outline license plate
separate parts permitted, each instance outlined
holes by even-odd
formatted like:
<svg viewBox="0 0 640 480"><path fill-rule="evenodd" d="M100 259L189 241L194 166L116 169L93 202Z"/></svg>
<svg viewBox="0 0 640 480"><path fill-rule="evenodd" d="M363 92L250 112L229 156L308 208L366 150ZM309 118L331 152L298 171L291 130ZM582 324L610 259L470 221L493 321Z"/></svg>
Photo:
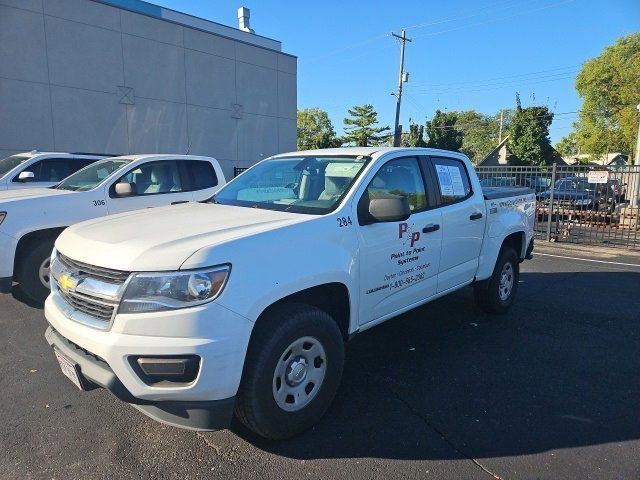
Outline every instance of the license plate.
<svg viewBox="0 0 640 480"><path fill-rule="evenodd" d="M83 390L78 371L76 364L69 359L58 351L54 349L54 352L59 363L62 373L74 383L78 388L78 389Z"/></svg>

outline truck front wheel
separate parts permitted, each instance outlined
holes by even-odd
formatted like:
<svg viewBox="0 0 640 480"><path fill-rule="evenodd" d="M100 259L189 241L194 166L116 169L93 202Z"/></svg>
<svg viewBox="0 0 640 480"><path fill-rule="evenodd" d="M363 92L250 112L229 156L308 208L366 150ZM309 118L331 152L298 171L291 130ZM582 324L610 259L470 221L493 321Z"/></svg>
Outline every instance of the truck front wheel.
<svg viewBox="0 0 640 480"><path fill-rule="evenodd" d="M336 322L325 312L315 307L301 304L286 304L275 308L256 324L248 350L241 384L237 396L235 411L237 418L248 428L263 437L271 439L282 439L291 437L309 428L319 420L330 405L340 382L344 360L344 342Z"/></svg>
<svg viewBox="0 0 640 480"><path fill-rule="evenodd" d="M54 244L54 239L44 241L29 246L27 251L25 251L17 267L16 276L21 291L32 300L38 303L42 304L50 292L50 259Z"/></svg>
<svg viewBox="0 0 640 480"><path fill-rule="evenodd" d="M513 248L508 247L501 250L492 275L489 279L474 284L474 290L475 300L478 306L487 313L501 314L506 313L514 301L518 286L519 278L519 259L517 253Z"/></svg>

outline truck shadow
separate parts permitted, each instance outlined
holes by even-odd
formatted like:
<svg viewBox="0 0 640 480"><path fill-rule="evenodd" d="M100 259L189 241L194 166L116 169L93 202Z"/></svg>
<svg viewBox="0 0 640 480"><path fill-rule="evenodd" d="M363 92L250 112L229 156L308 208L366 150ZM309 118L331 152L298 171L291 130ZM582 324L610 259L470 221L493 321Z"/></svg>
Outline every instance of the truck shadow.
<svg viewBox="0 0 640 480"><path fill-rule="evenodd" d="M405 459L441 458L445 459L502 457L640 438L640 418L637 414L640 395L640 359L637 291L640 286L640 272L566 272L554 273L522 273L518 301L507 315L495 317L477 311L469 288L415 310L360 335L349 344L342 385L331 408L315 428L289 441L266 442L237 424L232 430L264 451L296 459L375 457Z"/></svg>

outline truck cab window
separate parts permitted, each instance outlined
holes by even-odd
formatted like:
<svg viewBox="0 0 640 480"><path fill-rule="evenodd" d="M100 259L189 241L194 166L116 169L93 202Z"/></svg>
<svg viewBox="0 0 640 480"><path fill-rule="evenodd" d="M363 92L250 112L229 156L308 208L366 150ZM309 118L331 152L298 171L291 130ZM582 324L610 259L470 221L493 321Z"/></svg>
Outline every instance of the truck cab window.
<svg viewBox="0 0 640 480"><path fill-rule="evenodd" d="M469 197L472 193L469 177L463 162L457 159L436 157L432 159L440 191L441 203L446 204L454 203Z"/></svg>
<svg viewBox="0 0 640 480"><path fill-rule="evenodd" d="M423 210L427 207L427 201L425 187L417 160L414 158L403 158L390 161L382 166L370 183L367 189L366 193L370 199L383 198L396 195L407 198L411 211L415 212Z"/></svg>

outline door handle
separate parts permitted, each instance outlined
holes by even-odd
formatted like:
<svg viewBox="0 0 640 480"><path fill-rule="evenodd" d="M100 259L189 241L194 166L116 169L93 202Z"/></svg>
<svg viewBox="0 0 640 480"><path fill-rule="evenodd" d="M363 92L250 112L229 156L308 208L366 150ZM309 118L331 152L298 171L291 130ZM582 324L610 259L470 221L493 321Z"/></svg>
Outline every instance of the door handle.
<svg viewBox="0 0 640 480"><path fill-rule="evenodd" d="M434 232L440 229L440 225L438 224L428 224L428 225L424 227L422 231L423 233L427 233Z"/></svg>
<svg viewBox="0 0 640 480"><path fill-rule="evenodd" d="M470 220L477 220L482 218L483 216L483 214L479 212L472 214L471 213L470 218L469 216Z"/></svg>
<svg viewBox="0 0 640 480"><path fill-rule="evenodd" d="M181 201L177 201L171 202L171 205L183 204L184 203L189 203L189 201L187 200L183 200Z"/></svg>

